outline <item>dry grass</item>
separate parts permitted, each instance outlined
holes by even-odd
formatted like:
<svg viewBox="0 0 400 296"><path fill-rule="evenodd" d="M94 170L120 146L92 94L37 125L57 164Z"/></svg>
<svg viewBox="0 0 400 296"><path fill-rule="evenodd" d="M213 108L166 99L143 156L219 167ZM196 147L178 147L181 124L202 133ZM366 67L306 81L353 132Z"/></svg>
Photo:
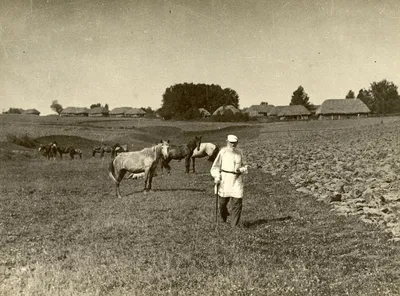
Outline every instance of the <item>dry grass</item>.
<svg viewBox="0 0 400 296"><path fill-rule="evenodd" d="M113 185L106 172L107 163L97 159L85 158L81 160L47 161L43 159L13 160L5 161L0 170L0 294L5 295L394 295L400 295L399 246L388 242L386 234L354 218L334 215L327 206L297 192L286 180L265 174L255 168L246 178L246 198L244 202L243 228L236 229L220 224L217 233L214 222L215 203L209 170L210 164L205 160L197 160L198 173L185 175L183 162L172 162L172 176L156 177L153 183L154 192L145 196L141 191L143 181L124 180L121 185L122 199L115 199ZM239 128L235 131L241 139L258 137L258 129ZM202 133L208 139L220 139L232 129ZM190 136L190 131L180 136Z"/></svg>

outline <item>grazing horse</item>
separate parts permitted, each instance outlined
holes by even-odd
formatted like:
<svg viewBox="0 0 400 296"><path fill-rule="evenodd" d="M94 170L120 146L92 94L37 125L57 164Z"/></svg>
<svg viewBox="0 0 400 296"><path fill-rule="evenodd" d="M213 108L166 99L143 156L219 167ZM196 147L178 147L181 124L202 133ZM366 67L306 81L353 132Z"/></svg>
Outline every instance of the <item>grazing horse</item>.
<svg viewBox="0 0 400 296"><path fill-rule="evenodd" d="M115 157L111 162L109 166L109 175L116 185L116 193L117 197L121 198L119 186L126 172L138 174L139 173L144 173L145 184L144 189L145 192L151 190L152 180L156 167L161 159L168 157L169 149L169 141L161 141L160 143L148 148L142 149L144 150L122 153Z"/></svg>
<svg viewBox="0 0 400 296"><path fill-rule="evenodd" d="M92 157L94 158L96 154L96 153L100 153L100 156L103 157L104 157L104 153L112 153L113 149L113 147L111 146L105 145L107 144L102 144L102 146L98 146L93 148L92 153Z"/></svg>
<svg viewBox="0 0 400 296"><path fill-rule="evenodd" d="M57 151L58 147L56 142L54 141L46 145L41 144L38 150L40 152L42 152L43 156L47 157L47 159L51 159L55 160L56 159Z"/></svg>
<svg viewBox="0 0 400 296"><path fill-rule="evenodd" d="M191 157L195 149L199 150L200 148L201 140L201 136L199 137L196 136L195 138L190 140L187 144L181 145L171 145L170 148L168 157L162 162L161 168L161 172L163 172L163 168L166 168L169 175L171 168L169 165L169 163L172 159L179 160L185 159L185 173L189 173Z"/></svg>
<svg viewBox="0 0 400 296"><path fill-rule="evenodd" d="M120 143L116 143L113 147L113 149L111 153L111 158L113 159L119 154L123 152L127 152L129 151L128 147L129 146L125 144L123 145L118 144Z"/></svg>
<svg viewBox="0 0 400 296"><path fill-rule="evenodd" d="M193 172L195 172L195 158L202 158L208 156L208 161L213 162L218 154L220 150L219 146L212 143L201 143L199 149L195 149L193 152L192 157L192 164Z"/></svg>
<svg viewBox="0 0 400 296"><path fill-rule="evenodd" d="M73 158L74 160L74 155L79 155L80 159L82 159L82 150L73 148L72 146L68 146L65 148L57 147L57 149L60 155L61 160L64 153L65 154L69 154L72 161Z"/></svg>

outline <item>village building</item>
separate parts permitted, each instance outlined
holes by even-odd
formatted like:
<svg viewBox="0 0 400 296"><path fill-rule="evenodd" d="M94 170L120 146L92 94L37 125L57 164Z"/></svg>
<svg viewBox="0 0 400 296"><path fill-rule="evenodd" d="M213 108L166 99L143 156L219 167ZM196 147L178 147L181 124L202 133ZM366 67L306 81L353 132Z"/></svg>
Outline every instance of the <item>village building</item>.
<svg viewBox="0 0 400 296"><path fill-rule="evenodd" d="M318 116L318 119L332 119L330 120L338 119L357 118L364 117L368 117L368 114L372 111L359 99L328 99L323 102L316 112L316 116Z"/></svg>
<svg viewBox="0 0 400 296"><path fill-rule="evenodd" d="M145 117L146 113L146 112L141 109L137 108L133 108L129 110L128 109L125 113L125 116L128 117L141 118Z"/></svg>
<svg viewBox="0 0 400 296"><path fill-rule="evenodd" d="M114 117L125 117L125 113L128 111L134 109L131 107L119 107L115 108L109 112L109 116Z"/></svg>
<svg viewBox="0 0 400 296"><path fill-rule="evenodd" d="M105 117L109 115L109 110L107 108L103 107L96 107L92 109L90 109L89 114L90 117Z"/></svg>
<svg viewBox="0 0 400 296"><path fill-rule="evenodd" d="M266 114L270 117L276 117L281 110L286 107L289 107L287 106L274 106L274 107L270 109L270 111Z"/></svg>
<svg viewBox="0 0 400 296"><path fill-rule="evenodd" d="M204 108L200 108L198 109L202 118L205 118L211 116L211 113L209 112Z"/></svg>
<svg viewBox="0 0 400 296"><path fill-rule="evenodd" d="M40 112L38 110L34 109L28 109L24 111L23 110L22 114L27 115L40 115Z"/></svg>
<svg viewBox="0 0 400 296"><path fill-rule="evenodd" d="M228 105L226 106L222 106L215 110L212 115L215 116L219 114L222 115L224 115L228 109L229 110L232 111L233 114L240 113L240 110L239 110L232 105Z"/></svg>
<svg viewBox="0 0 400 296"><path fill-rule="evenodd" d="M267 114L273 110L275 106L273 105L253 105L243 111L243 113L247 113L250 117L264 117L269 115Z"/></svg>
<svg viewBox="0 0 400 296"><path fill-rule="evenodd" d="M89 109L82 107L68 107L64 109L63 109L60 114L62 116L88 116L88 115L90 111Z"/></svg>
<svg viewBox="0 0 400 296"><path fill-rule="evenodd" d="M308 109L301 105L289 105L291 106L286 106L280 109L279 113L277 113L277 118L278 116L281 120L292 119L299 120L303 120L308 119L311 114L311 113Z"/></svg>

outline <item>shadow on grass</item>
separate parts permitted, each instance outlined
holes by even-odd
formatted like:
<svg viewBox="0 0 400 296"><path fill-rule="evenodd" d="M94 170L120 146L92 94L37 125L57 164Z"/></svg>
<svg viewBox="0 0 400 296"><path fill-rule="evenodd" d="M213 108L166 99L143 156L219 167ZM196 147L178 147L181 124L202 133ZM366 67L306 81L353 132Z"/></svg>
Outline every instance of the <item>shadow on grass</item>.
<svg viewBox="0 0 400 296"><path fill-rule="evenodd" d="M258 226L274 222L277 222L286 221L294 218L289 215L287 216L279 217L267 219L259 219L251 221L244 221L243 223L243 227L246 228L254 228Z"/></svg>
<svg viewBox="0 0 400 296"><path fill-rule="evenodd" d="M167 192L184 191L201 192L205 192L206 191L205 189L191 188L172 188L168 189L157 189L153 191L162 192Z"/></svg>

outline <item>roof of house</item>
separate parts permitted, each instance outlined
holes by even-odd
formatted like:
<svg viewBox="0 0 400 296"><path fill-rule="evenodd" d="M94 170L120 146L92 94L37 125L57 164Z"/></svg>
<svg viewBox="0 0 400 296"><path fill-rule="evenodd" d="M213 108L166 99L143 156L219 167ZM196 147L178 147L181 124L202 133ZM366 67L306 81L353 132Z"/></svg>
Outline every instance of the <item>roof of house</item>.
<svg viewBox="0 0 400 296"><path fill-rule="evenodd" d="M128 110L125 112L125 114L130 115L143 115L147 113L141 109L137 108L133 108Z"/></svg>
<svg viewBox="0 0 400 296"><path fill-rule="evenodd" d="M323 114L354 114L371 113L370 109L359 99L328 99L323 102L316 112L316 115Z"/></svg>
<svg viewBox="0 0 400 296"><path fill-rule="evenodd" d="M89 113L90 110L84 107L67 107L60 112L63 114L76 114Z"/></svg>
<svg viewBox="0 0 400 296"><path fill-rule="evenodd" d="M276 106L272 108L271 109L268 113L267 112L268 116L274 116L278 115L278 114L284 107L288 107L286 106Z"/></svg>
<svg viewBox="0 0 400 296"><path fill-rule="evenodd" d="M34 109L28 109L24 111L23 110L22 114L35 114L39 115L40 113L38 110Z"/></svg>
<svg viewBox="0 0 400 296"><path fill-rule="evenodd" d="M91 113L89 114L108 114L109 112L109 110L107 108L103 107L96 107L92 109L91 108L89 112Z"/></svg>
<svg viewBox="0 0 400 296"><path fill-rule="evenodd" d="M227 110L231 110L234 114L235 113L241 112L238 109L231 105L226 105L228 106L222 106L216 109L213 113L213 115L217 115L219 111L221 114L225 114L223 113Z"/></svg>
<svg viewBox="0 0 400 296"><path fill-rule="evenodd" d="M259 113L267 113L267 114L276 106L272 105L252 105L244 111L248 112L255 111Z"/></svg>
<svg viewBox="0 0 400 296"><path fill-rule="evenodd" d="M289 106L284 106L277 114L277 116L293 116L310 115L311 113L308 109L301 105L291 105Z"/></svg>
<svg viewBox="0 0 400 296"><path fill-rule="evenodd" d="M130 110L134 108L130 107L118 107L116 108L115 108L108 113L111 115L122 114L126 114L124 113Z"/></svg>

